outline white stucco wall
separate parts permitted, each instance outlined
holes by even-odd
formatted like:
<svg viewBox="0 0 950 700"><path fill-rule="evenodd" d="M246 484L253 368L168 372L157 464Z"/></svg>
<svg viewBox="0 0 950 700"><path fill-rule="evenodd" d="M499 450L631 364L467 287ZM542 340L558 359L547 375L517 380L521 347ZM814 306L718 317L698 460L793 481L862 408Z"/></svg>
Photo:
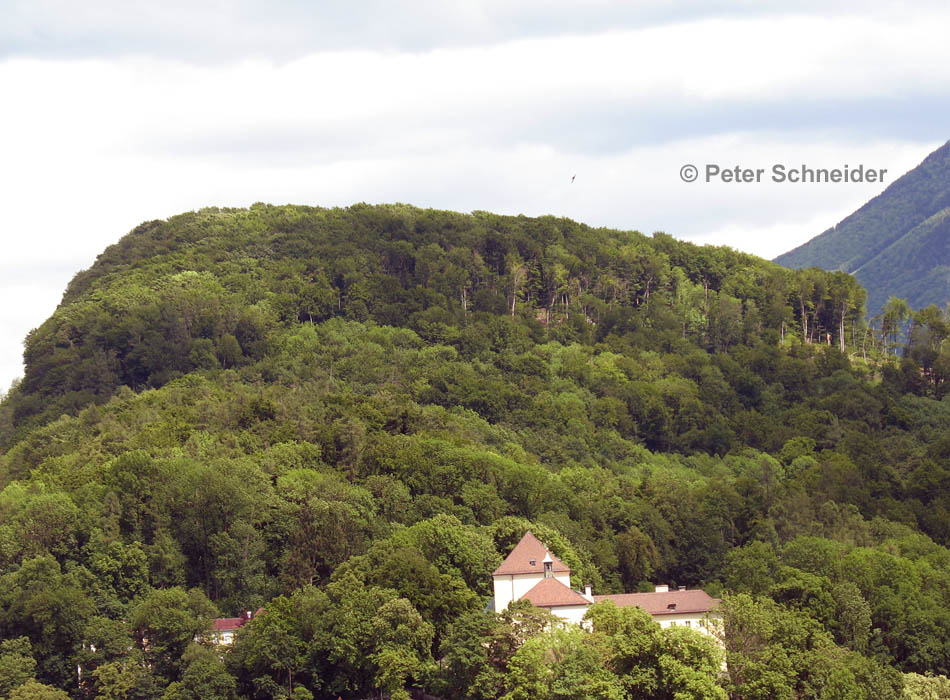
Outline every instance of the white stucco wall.
<svg viewBox="0 0 950 700"><path fill-rule="evenodd" d="M570 606L562 606L547 608L554 614L567 622L580 625L584 616L587 611L589 606L585 605L574 605Z"/></svg>
<svg viewBox="0 0 950 700"><path fill-rule="evenodd" d="M212 631L209 636L211 642L216 645L229 645L233 644L235 631L233 630L225 630L223 631ZM195 635L195 642L202 642L202 635Z"/></svg>
<svg viewBox="0 0 950 700"><path fill-rule="evenodd" d="M499 612L505 608L512 599L512 589L510 577L506 576L495 576L493 579L493 590L494 612Z"/></svg>
<svg viewBox="0 0 950 700"><path fill-rule="evenodd" d="M672 626L684 626L700 632L712 635L716 627L721 623L721 619L717 616L704 613L680 613L676 614L653 615L653 619L660 624L661 628L666 628Z"/></svg>

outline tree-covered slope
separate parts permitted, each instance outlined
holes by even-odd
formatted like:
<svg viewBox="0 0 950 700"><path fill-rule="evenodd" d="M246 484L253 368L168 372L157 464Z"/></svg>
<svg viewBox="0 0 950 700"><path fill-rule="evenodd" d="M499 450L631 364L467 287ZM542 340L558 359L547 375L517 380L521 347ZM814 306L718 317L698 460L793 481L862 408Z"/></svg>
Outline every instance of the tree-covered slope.
<svg viewBox="0 0 950 700"><path fill-rule="evenodd" d="M880 194L835 226L799 247L776 258L775 262L790 268L818 267L829 270L841 270L855 275L868 292L868 311L876 314L889 296L912 298L922 307L932 303L942 305L950 299L944 286L929 287L918 282L930 278L931 269L947 264L942 236L929 237L923 247L920 229L932 228L927 222L950 206L950 141L932 153L918 166L895 181Z"/></svg>
<svg viewBox="0 0 950 700"><path fill-rule="evenodd" d="M903 673L923 693L950 671L950 403L943 398L950 369L940 351L950 326L938 312L917 315L906 360L889 364L863 325L863 292L846 273L788 269L727 249L692 246L666 236L593 229L567 220L429 211L401 205L331 209L256 205L248 210L205 210L138 227L74 279L55 313L26 339L27 374L0 405L0 692L42 692L40 682L79 698L358 698L415 687L445 698L556 697L901 697ZM658 581L726 594L725 675L719 651L686 630L661 631L636 611L596 610L594 632L553 629L543 611L516 607L499 616L485 614L492 571L529 527L596 593L638 590ZM265 609L243 629L225 655L206 645L210 618Z"/></svg>
<svg viewBox="0 0 950 700"><path fill-rule="evenodd" d="M795 296L799 275L727 248L701 248L661 235L649 238L638 233L594 229L566 220L427 211L401 206L332 209L260 206L245 210L207 210L142 225L104 252L91 269L76 275L54 315L28 336L24 355L27 373L11 401L15 426L35 425L94 401L105 401L118 386L155 387L190 371L238 366L264 358L275 333L303 322L316 323L336 317L411 328L428 341L479 345L488 339L471 328L486 319L514 318L531 336L595 342L616 334L642 335L644 344L658 349L681 345L723 350L755 336L781 334L794 320L796 305L812 335L823 329L842 341L842 330L863 304L863 292L848 279L830 277Z"/></svg>
<svg viewBox="0 0 950 700"><path fill-rule="evenodd" d="M897 241L858 269L855 274L859 281L868 280L887 280L887 284L869 285L868 309L881 309L889 296L899 296L905 299L912 308L922 308L931 304L941 305L950 300L950 281L947 271L950 266L950 208L946 208L914 227Z"/></svg>

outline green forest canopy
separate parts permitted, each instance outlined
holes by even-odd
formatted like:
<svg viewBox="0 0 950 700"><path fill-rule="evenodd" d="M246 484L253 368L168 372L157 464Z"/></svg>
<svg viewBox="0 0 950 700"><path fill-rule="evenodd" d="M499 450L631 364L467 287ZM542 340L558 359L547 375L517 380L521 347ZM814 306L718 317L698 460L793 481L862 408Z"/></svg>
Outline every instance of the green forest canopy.
<svg viewBox="0 0 950 700"><path fill-rule="evenodd" d="M247 210L204 210L137 227L71 282L57 311L26 339L26 374L0 406L0 639L0 695L55 687L81 698L138 697L356 697L419 686L445 697L523 697L564 687L551 697L626 697L625 693L692 693L691 697L900 697L903 671L910 692L928 693L927 674L950 673L950 404L944 401L950 327L939 309L909 310L895 300L872 327L864 323L864 290L843 272L793 271L736 251L586 226L564 219L451 213L396 205L329 209L256 205ZM654 580L726 593L728 675L721 675L716 649L654 629L634 612L595 611L595 634L557 631L533 609L485 616L491 571L529 526L570 565L576 582L604 593L641 589ZM226 657L195 643L213 617L263 607L268 611L248 625Z"/></svg>

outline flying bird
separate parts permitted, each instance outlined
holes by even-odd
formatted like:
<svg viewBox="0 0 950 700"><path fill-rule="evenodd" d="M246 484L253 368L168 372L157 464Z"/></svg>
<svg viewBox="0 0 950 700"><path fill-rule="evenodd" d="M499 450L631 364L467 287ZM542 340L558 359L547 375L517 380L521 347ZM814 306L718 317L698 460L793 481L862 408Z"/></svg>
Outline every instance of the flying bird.
<svg viewBox="0 0 950 700"><path fill-rule="evenodd" d="M573 175L571 180L571 184L573 183L575 178L576 178L576 174L574 175Z"/></svg>

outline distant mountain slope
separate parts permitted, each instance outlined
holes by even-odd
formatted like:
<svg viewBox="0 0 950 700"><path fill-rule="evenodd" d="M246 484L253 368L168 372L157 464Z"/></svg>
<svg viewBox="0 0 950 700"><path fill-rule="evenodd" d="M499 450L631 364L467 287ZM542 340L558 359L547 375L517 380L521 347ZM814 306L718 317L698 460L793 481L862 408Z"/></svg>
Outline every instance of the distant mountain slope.
<svg viewBox="0 0 950 700"><path fill-rule="evenodd" d="M891 294L907 299L912 308L919 308L934 303L942 306L950 297L950 208L945 208L915 227L856 271L855 276L870 289L868 309L879 309Z"/></svg>
<svg viewBox="0 0 950 700"><path fill-rule="evenodd" d="M790 268L818 267L830 270L842 270L853 274L868 290L868 312L876 313L890 295L905 297L915 307L935 303L941 305L950 299L946 273L936 269L950 264L950 249L945 238L948 226L946 211L950 206L950 141L932 153L918 166L897 180L883 192L835 226L801 246L776 258L775 262Z"/></svg>

